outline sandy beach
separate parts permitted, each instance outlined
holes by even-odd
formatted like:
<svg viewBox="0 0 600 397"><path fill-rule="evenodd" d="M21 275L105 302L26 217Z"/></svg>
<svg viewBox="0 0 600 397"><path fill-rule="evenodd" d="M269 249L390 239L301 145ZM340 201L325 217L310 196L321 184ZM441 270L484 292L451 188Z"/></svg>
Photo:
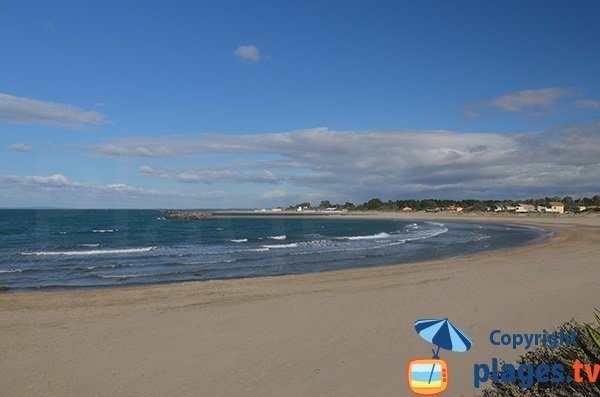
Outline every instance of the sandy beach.
<svg viewBox="0 0 600 397"><path fill-rule="evenodd" d="M413 214L371 214L363 216L527 224L555 231L553 239L537 245L467 257L421 263L313 274L224 281L211 281L126 289L0 295L0 396L411 396L406 384L406 364L412 358L431 356L431 346L415 333L413 323L420 318L447 317L473 338L474 346L468 353L442 352L450 367L450 395L473 396L473 363L490 362L491 358L513 359L521 352L489 344L489 333L496 328L508 332L540 332L572 319L590 321L594 307L600 307L600 216L571 217L490 217Z"/></svg>

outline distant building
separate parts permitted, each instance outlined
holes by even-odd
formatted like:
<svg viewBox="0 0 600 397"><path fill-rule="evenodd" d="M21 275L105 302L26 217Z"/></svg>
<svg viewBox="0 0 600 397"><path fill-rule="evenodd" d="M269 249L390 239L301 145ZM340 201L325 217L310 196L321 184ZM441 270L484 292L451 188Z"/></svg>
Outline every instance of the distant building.
<svg viewBox="0 0 600 397"><path fill-rule="evenodd" d="M547 207L545 212L548 213L556 213L563 214L564 212L564 204L561 202L550 202L548 207Z"/></svg>
<svg viewBox="0 0 600 397"><path fill-rule="evenodd" d="M413 211L413 209L412 208L407 206L407 207L402 208L401 211L408 212Z"/></svg>
<svg viewBox="0 0 600 397"><path fill-rule="evenodd" d="M536 210L535 206L534 206L530 204L522 203L520 203L516 206L515 211L517 213L526 213L535 212Z"/></svg>
<svg viewBox="0 0 600 397"><path fill-rule="evenodd" d="M463 208L455 205L453 204L449 205L445 208L446 211L459 212L463 211Z"/></svg>

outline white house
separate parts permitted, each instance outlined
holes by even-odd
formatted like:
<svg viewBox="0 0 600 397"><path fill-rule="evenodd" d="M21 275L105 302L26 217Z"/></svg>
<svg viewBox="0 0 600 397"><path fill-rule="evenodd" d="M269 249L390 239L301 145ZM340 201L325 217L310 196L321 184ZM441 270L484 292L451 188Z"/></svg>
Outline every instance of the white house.
<svg viewBox="0 0 600 397"><path fill-rule="evenodd" d="M520 203L516 206L515 211L517 213L526 213L535 212L535 208L533 205L524 203Z"/></svg>
<svg viewBox="0 0 600 397"><path fill-rule="evenodd" d="M545 212L550 213L556 213L563 214L564 212L564 204L560 202L550 202L548 207L547 207Z"/></svg>

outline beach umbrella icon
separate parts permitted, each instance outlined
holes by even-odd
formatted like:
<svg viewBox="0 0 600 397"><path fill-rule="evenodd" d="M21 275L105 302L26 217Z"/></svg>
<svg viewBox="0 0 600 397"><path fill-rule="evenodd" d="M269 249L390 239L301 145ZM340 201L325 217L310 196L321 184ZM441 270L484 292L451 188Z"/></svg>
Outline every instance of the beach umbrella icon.
<svg viewBox="0 0 600 397"><path fill-rule="evenodd" d="M416 331L422 338L436 346L438 350L432 349L433 355L433 359L439 359L439 352L440 348L456 352L466 352L472 347L472 340L464 333L450 322L447 317L443 319L424 319L415 321L415 327ZM429 381L430 383L435 366L432 369Z"/></svg>

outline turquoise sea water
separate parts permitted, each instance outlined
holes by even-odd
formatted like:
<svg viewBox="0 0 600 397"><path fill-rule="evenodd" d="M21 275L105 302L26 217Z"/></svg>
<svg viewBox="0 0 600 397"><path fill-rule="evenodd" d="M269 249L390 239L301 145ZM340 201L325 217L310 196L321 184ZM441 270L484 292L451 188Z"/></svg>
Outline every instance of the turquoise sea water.
<svg viewBox="0 0 600 397"><path fill-rule="evenodd" d="M483 251L523 245L545 237L548 233L535 229L516 226L445 222L382 220L335 219L324 217L320 219L265 217L246 219L217 218L203 221L187 221L165 220L162 212L154 210L0 210L0 290L7 292L79 289L139 285L200 280L237 278L315 272L351 268L397 264L471 254Z"/></svg>

